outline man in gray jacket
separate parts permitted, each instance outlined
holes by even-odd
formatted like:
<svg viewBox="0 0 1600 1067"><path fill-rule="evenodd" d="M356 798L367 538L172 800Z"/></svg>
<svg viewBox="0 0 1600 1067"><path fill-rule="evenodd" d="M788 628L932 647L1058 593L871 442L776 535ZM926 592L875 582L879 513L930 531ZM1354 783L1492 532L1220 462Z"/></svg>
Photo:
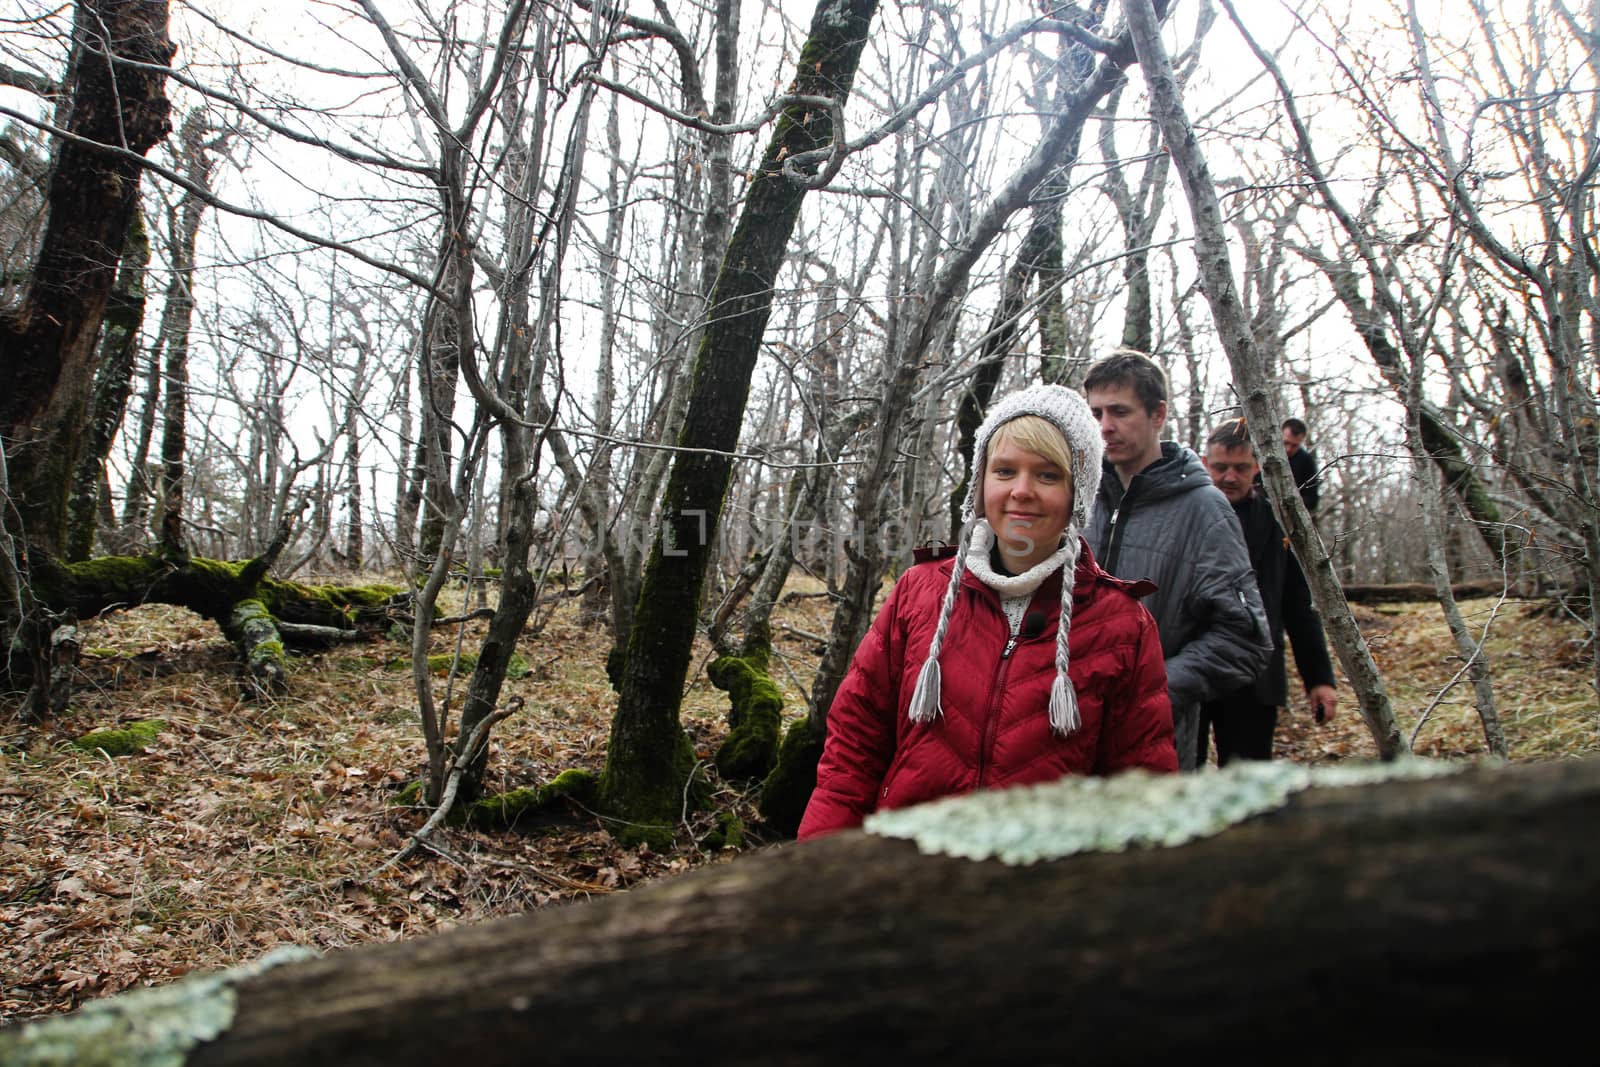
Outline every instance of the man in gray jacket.
<svg viewBox="0 0 1600 1067"><path fill-rule="evenodd" d="M1165 658L1180 767L1195 770L1200 704L1251 683L1269 664L1274 646L1247 550L1232 509L1193 450L1159 438L1167 417L1167 385L1161 369L1145 355L1124 348L1091 368L1085 382L1086 396L1105 443L1104 473L1086 537L1101 567L1119 578L1152 580L1158 590L1144 600L1156 621Z"/></svg>

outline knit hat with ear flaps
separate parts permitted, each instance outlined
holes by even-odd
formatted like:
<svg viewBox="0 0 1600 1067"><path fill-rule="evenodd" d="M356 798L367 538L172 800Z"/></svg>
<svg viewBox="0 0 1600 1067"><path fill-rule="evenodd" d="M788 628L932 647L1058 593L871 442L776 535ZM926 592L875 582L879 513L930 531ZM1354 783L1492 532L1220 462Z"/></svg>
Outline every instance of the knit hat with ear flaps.
<svg viewBox="0 0 1600 1067"><path fill-rule="evenodd" d="M1010 394L991 406L975 437L973 470L969 490L962 509L963 525L960 543L927 659L922 668L908 709L909 718L918 723L932 722L941 712L939 658L960 588L986 467L989 442L1001 425L1023 415L1036 415L1047 420L1063 433L1071 457L1074 498L1072 512L1064 537L1066 556L1062 566L1062 595L1055 656L1056 676L1052 685L1048 711L1053 732L1065 736L1081 726L1077 698L1068 675L1073 580L1078 558L1081 531L1088 526L1101 477L1103 443L1097 423L1083 398L1067 387L1038 384Z"/></svg>

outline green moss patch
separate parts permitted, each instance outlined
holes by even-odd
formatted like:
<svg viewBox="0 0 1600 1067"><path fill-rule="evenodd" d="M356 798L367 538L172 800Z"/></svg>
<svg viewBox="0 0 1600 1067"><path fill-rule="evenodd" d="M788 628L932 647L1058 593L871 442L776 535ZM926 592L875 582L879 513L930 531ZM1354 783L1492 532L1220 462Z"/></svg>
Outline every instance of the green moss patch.
<svg viewBox="0 0 1600 1067"><path fill-rule="evenodd" d="M521 788L478 800L453 814L451 821L458 824L463 823L483 830L499 830L519 828L519 823L525 824L530 816L545 814L559 802L568 798L587 808L594 806L598 780L588 771L573 769L563 772L546 785L536 788Z"/></svg>
<svg viewBox="0 0 1600 1067"><path fill-rule="evenodd" d="M130 722L120 727L90 732L79 737L73 743L78 749L89 752L101 751L110 756L123 756L138 753L150 745L167 724L161 719L149 719Z"/></svg>
<svg viewBox="0 0 1600 1067"><path fill-rule="evenodd" d="M796 834L816 783L816 770L822 751L824 738L819 731L813 731L809 717L802 717L791 726L784 737L776 765L763 784L759 804L760 813L768 826L788 836Z"/></svg>
<svg viewBox="0 0 1600 1067"><path fill-rule="evenodd" d="M406 807L414 807L422 802L424 783L420 780L415 780L408 783L395 793L392 803L397 806Z"/></svg>
<svg viewBox="0 0 1600 1067"><path fill-rule="evenodd" d="M729 781L749 781L766 777L777 762L783 698L780 690L765 671L765 654L744 657L722 656L709 665L708 674L713 684L730 694L729 731L714 759L720 776Z"/></svg>
<svg viewBox="0 0 1600 1067"><path fill-rule="evenodd" d="M476 667L477 659L476 653L464 652L458 656L453 653L442 653L431 655L427 659L429 674L442 675L453 672L457 677L469 674ZM390 669L396 671L409 671L413 663L410 659L402 658L392 661L389 665Z"/></svg>
<svg viewBox="0 0 1600 1067"><path fill-rule="evenodd" d="M745 826L743 820L732 812L725 811L717 814L715 828L701 839L700 846L707 851L718 851L724 849L737 849L743 845Z"/></svg>

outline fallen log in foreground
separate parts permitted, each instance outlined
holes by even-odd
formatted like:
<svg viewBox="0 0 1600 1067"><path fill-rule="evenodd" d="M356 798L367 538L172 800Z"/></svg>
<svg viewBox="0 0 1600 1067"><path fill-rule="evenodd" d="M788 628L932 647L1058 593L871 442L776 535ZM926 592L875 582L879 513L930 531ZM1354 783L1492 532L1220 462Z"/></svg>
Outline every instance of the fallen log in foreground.
<svg viewBox="0 0 1600 1067"><path fill-rule="evenodd" d="M858 833L784 847L602 900L390 944L191 981L226 984L228 1001L197 986L166 1013L128 1012L194 1037L187 1064L498 1064L621 1061L764 1062L1151 1062L1248 1054L1303 1063L1514 1063L1587 1038L1600 950L1599 760L1468 769L1448 777L1296 792L1279 808L1183 846L1081 854L1024 866L924 854L911 842ZM0 1061L54 1026L59 1038L88 1012L0 1037ZM1199 788L1219 796L1238 779L1211 773Z"/></svg>

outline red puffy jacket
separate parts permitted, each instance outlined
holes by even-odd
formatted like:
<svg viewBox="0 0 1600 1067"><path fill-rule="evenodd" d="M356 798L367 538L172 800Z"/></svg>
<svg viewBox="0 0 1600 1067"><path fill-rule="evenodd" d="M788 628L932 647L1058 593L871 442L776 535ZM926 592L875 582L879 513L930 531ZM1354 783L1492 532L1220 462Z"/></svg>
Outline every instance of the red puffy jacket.
<svg viewBox="0 0 1600 1067"><path fill-rule="evenodd" d="M1073 591L1069 676L1076 690L1083 725L1065 738L1052 734L1047 713L1059 619L1061 579L1059 571L1038 588L1027 610L1050 620L1038 635L1020 638L1008 658L1009 625L997 594L969 572L964 575L940 659L943 714L930 724L912 724L906 710L930 646L954 560L920 563L903 574L859 648L830 708L826 741L813 792L799 830L802 839L858 826L868 813L976 790L1050 781L1071 774L1106 774L1137 767L1168 773L1178 769L1162 651L1154 622L1134 594L1134 585L1105 573L1082 545Z"/></svg>

